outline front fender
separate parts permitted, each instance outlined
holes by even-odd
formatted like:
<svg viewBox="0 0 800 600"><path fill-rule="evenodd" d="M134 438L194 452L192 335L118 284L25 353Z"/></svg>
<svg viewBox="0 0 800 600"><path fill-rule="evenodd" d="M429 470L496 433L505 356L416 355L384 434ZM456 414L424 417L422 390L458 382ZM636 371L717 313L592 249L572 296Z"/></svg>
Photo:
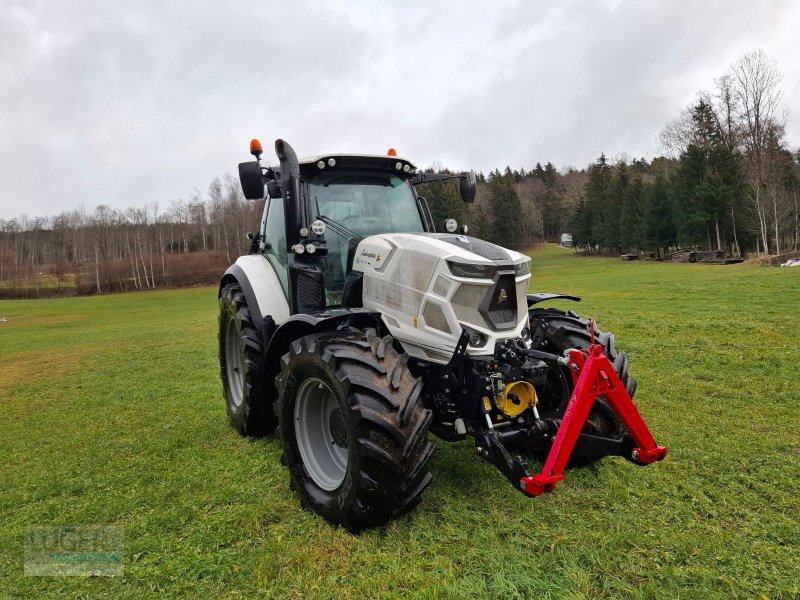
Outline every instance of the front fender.
<svg viewBox="0 0 800 600"><path fill-rule="evenodd" d="M385 332L380 313L373 310L361 308L351 309L334 309L314 315L310 314L295 314L285 320L274 332L269 341L266 351L263 373L265 378L273 378L279 374L281 368L280 363L281 357L289 351L289 346L294 341L309 334L325 331L332 331L343 325L364 328L372 327L381 335Z"/></svg>
<svg viewBox="0 0 800 600"><path fill-rule="evenodd" d="M527 293L527 303L529 309L536 304L546 301L556 299L564 299L578 302L582 301L580 297L563 294L553 293Z"/></svg>
<svg viewBox="0 0 800 600"><path fill-rule="evenodd" d="M290 315L290 308L278 275L269 260L261 254L253 254L239 257L236 262L227 269L220 283L219 295L224 286L234 282L239 284L245 296L254 324L261 333L264 340L268 340L270 332L265 330L266 317L271 317L275 324L279 325L288 319Z"/></svg>

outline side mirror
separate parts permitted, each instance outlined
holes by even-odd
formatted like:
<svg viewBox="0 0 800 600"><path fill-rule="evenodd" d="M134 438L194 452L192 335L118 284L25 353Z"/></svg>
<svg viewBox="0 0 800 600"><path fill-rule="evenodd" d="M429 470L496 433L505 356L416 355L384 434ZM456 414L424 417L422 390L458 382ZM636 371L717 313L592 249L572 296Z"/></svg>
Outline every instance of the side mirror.
<svg viewBox="0 0 800 600"><path fill-rule="evenodd" d="M471 171L461 174L459 184L459 189L462 200L466 203L470 203L474 202L476 194L476 177L474 172Z"/></svg>
<svg viewBox="0 0 800 600"><path fill-rule="evenodd" d="M260 200L264 199L264 181L259 161L239 163L238 167L239 177L244 197L250 200Z"/></svg>

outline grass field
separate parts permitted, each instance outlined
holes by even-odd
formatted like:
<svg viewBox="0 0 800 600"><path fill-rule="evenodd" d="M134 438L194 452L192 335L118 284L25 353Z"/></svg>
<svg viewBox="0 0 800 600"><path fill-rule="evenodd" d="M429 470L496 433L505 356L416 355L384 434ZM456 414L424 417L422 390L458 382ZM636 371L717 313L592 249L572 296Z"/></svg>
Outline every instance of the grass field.
<svg viewBox="0 0 800 600"><path fill-rule="evenodd" d="M577 294L586 299L575 309L616 333L619 345L631 353L631 371L639 380L638 405L657 440L671 448L666 461L642 470L619 458L605 459L595 466L572 469L553 494L532 500L513 490L500 473L474 456L470 442L439 445L432 461L434 480L416 511L385 528L353 537L301 509L288 487L277 440L240 438L227 425L216 363L216 294L212 287L57 300L0 302L0 373L0 598L122 597L408 598L799 598L800 590L800 353L796 339L800 314L800 270L622 262L573 256L569 251L552 248L535 252L532 289ZM23 576L23 536L28 525L117 525L125 528L125 577L105 578Z"/></svg>

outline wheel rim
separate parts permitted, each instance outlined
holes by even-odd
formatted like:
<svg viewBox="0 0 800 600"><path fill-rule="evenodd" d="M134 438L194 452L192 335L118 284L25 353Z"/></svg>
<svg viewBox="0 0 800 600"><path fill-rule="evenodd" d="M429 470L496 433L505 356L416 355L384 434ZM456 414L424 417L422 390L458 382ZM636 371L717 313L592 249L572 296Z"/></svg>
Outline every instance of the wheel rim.
<svg viewBox="0 0 800 600"><path fill-rule="evenodd" d="M346 474L349 455L348 441L341 410L334 394L328 386L318 378L309 378L303 382L297 393L294 413L297 444L304 465L308 474L317 486L326 491L336 490L342 483Z"/></svg>
<svg viewBox="0 0 800 600"><path fill-rule="evenodd" d="M225 359L226 373L230 398L233 404L238 407L242 404L243 398L243 385L244 381L243 372L243 360L240 341L240 336L234 319L229 318L226 324L224 345L225 349Z"/></svg>

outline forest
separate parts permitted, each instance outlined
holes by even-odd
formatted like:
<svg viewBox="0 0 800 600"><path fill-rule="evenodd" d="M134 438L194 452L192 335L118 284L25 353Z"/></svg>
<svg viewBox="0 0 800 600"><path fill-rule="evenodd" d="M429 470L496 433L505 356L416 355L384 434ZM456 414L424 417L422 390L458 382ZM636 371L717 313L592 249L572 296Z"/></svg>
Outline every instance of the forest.
<svg viewBox="0 0 800 600"><path fill-rule="evenodd" d="M455 191L442 186L425 194L438 221L454 213L471 226L470 233L510 247L522 247L538 241L557 241L561 233L571 233L577 249L591 253L621 254L648 251L658 257L682 249L720 249L730 256L782 254L797 251L800 244L800 149L790 147L783 135L788 114L782 104L781 76L774 62L760 50L740 57L725 74L716 79L712 90L699 92L695 101L666 125L657 140L661 153L652 160L619 158L611 161L603 154L584 169L556 169L553 163L537 164L531 170L507 168L479 176L481 187L476 204L465 208L458 203Z"/></svg>
<svg viewBox="0 0 800 600"><path fill-rule="evenodd" d="M429 184L418 189L428 202L438 229L448 217L469 226L469 234L512 248L525 248L542 241L557 242L562 233L571 233L576 251L595 254L650 253L657 258L684 249L718 249L730 256L780 255L797 252L800 245L800 149L789 146L783 132L788 114L783 102L780 73L774 60L759 50L742 56L687 108L666 124L657 141L659 152L652 159L604 156L582 169L558 168L550 161L478 174L478 196L472 205L461 202L455 182ZM164 207L158 198L122 211L101 203L89 211L81 207L48 217L20 217L0 221L0 298L85 294L215 283L224 269L250 248L246 233L257 229L264 203L244 200L237 179L228 174L213 179L205 192L195 188L188 198L172 200ZM432 165L427 172L449 172L442 165Z"/></svg>

